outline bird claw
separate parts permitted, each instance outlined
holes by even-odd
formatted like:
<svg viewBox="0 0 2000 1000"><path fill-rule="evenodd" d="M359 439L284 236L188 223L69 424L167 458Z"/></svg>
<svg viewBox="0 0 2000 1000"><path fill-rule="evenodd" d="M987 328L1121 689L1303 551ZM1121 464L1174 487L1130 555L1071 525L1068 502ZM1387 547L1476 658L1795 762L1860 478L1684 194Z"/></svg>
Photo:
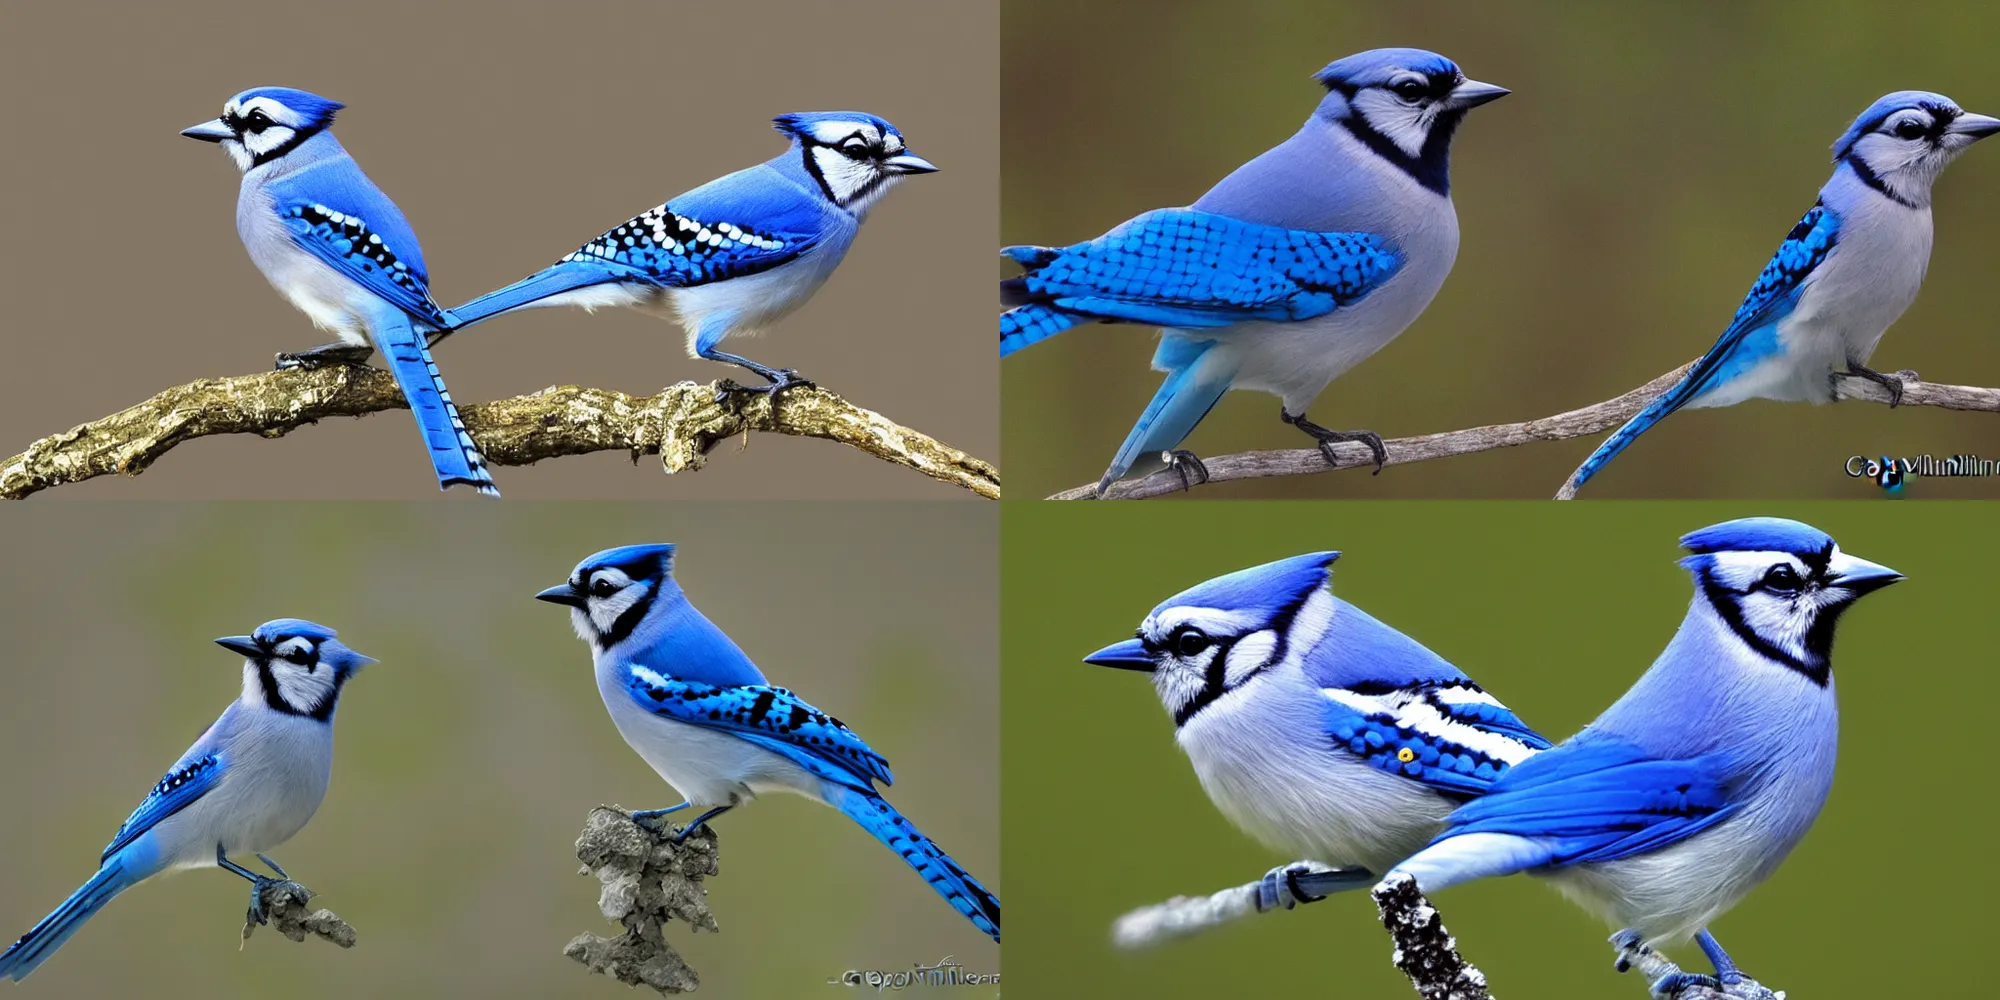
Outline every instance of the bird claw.
<svg viewBox="0 0 2000 1000"><path fill-rule="evenodd" d="M1178 473L1182 482L1184 491L1190 491L1193 485L1200 485L1208 482L1211 476L1205 465L1193 452L1183 449L1168 451L1165 457L1170 469ZM1194 474L1194 478L1190 480L1190 470Z"/></svg>
<svg viewBox="0 0 2000 1000"><path fill-rule="evenodd" d="M364 365L373 352L372 348L340 342L336 342L296 352L281 352L276 355L274 371L311 370L339 365Z"/></svg>
<svg viewBox="0 0 2000 1000"><path fill-rule="evenodd" d="M1901 404L1907 383L1920 381L1917 373L1911 370L1901 370L1894 374L1887 374L1860 366L1851 366L1845 374L1851 377L1857 377L1881 385L1889 394L1889 407L1893 409Z"/></svg>
<svg viewBox="0 0 2000 1000"><path fill-rule="evenodd" d="M800 376L795 369L781 369L770 373L759 373L773 378L765 385L744 385L732 379L721 379L716 385L716 402L720 404L735 394L773 394L796 387L816 388L816 382Z"/></svg>
<svg viewBox="0 0 2000 1000"><path fill-rule="evenodd" d="M1307 420L1304 415L1294 416L1281 408L1281 420L1312 436L1317 442L1319 450L1329 466L1339 468L1340 464L1332 445L1339 443L1361 442L1370 450L1374 465L1373 475L1378 475L1387 462L1386 446L1377 432L1365 430L1347 431L1331 430Z"/></svg>
<svg viewBox="0 0 2000 1000"><path fill-rule="evenodd" d="M268 925L271 909L287 896L302 906L311 899L312 892L301 884L288 879L259 877L253 884L251 891L251 902L246 914L246 925Z"/></svg>
<svg viewBox="0 0 2000 1000"><path fill-rule="evenodd" d="M1329 880L1334 883L1348 882L1359 869L1347 868L1330 868L1322 864L1300 861L1276 867L1267 872L1258 883L1257 912L1268 912L1277 908L1292 909L1298 904L1315 902L1328 898L1332 885L1320 885ZM1316 891L1325 887L1328 891Z"/></svg>
<svg viewBox="0 0 2000 1000"><path fill-rule="evenodd" d="M1783 1000L1785 994L1773 991L1734 969L1719 976L1685 972L1650 947L1636 930L1625 929L1611 936L1610 943L1620 952L1614 966L1620 974L1636 968L1644 975L1650 977L1649 993L1656 1000Z"/></svg>
<svg viewBox="0 0 2000 1000"><path fill-rule="evenodd" d="M1682 972L1673 972L1662 976L1650 985L1651 995L1658 1000L1676 1000L1686 991L1700 989L1718 993L1724 988L1719 979L1710 975Z"/></svg>

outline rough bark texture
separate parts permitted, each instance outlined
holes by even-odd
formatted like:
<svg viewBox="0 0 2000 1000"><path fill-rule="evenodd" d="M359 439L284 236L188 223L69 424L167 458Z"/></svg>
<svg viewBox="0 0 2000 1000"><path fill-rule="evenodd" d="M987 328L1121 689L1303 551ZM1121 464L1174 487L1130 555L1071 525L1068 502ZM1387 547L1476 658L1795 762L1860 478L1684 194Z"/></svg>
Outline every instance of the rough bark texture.
<svg viewBox="0 0 2000 1000"><path fill-rule="evenodd" d="M1394 874L1371 890L1382 922L1396 945L1391 961L1408 976L1417 993L1426 1000L1494 1000L1483 973L1460 955L1453 939L1443 925L1439 913L1418 890L1414 877Z"/></svg>
<svg viewBox="0 0 2000 1000"><path fill-rule="evenodd" d="M331 911L323 908L308 910L307 905L313 895L309 889L293 881L274 881L262 885L260 896L267 910L266 919L273 930L292 941L301 943L309 933L345 949L354 947L358 937L355 930ZM242 940L246 944L257 924L253 919L246 918L242 933Z"/></svg>
<svg viewBox="0 0 2000 1000"><path fill-rule="evenodd" d="M594 972L613 977L629 986L646 985L663 994L690 992L699 986L699 976L664 939L663 930L670 920L680 919L697 931L719 929L707 906L704 879L717 873L717 839L708 826L676 845L664 824L659 832L637 824L630 814L612 806L593 809L575 848L584 873L601 881L599 905L604 917L625 927L624 933L611 939L584 932L569 942L563 953Z"/></svg>
<svg viewBox="0 0 2000 1000"><path fill-rule="evenodd" d="M666 473L698 470L715 444L755 431L821 438L837 442L988 498L999 498L999 476L996 467L817 387L801 386L777 394L732 392L717 400L717 384L682 382L649 397L575 386L556 386L532 394L462 407L462 419L492 466L518 466L563 456L610 450L659 455ZM319 369L278 371L200 380L166 390L130 408L33 442L24 452L0 462L0 498L18 499L51 487L111 474L138 475L179 443L205 436L249 433L273 439L328 417L354 417L408 406L392 377L385 370L336 364Z"/></svg>

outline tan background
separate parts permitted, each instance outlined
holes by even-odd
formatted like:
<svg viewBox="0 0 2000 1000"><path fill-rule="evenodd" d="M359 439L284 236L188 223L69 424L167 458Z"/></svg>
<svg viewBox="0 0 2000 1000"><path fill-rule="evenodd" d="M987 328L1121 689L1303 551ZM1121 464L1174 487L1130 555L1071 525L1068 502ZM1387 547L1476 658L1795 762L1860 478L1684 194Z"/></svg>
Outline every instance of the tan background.
<svg viewBox="0 0 2000 1000"><path fill-rule="evenodd" d="M236 950L247 883L212 869L142 883L114 901L15 993L45 997L638 997L616 982L590 976L560 953L573 934L612 932L596 911L596 881L578 875L572 845L591 806L663 807L677 799L611 726L565 610L531 600L587 554L616 543L679 541L679 576L696 605L740 644L770 677L844 720L889 759L898 779L887 797L998 893L997 507L916 503L507 504L456 509L426 504L33 504L0 510L0 633L7 641L0 700L0 943L12 941L86 879L113 831L165 769L240 690L240 660L209 642L282 615L311 617L380 662L356 678L339 707L332 789L312 824L272 856L361 932L353 951L261 933ZM721 934L668 933L703 977L702 998L849 996L824 981L850 968L904 969L953 955L971 971L997 972L1000 950L943 902L905 864L834 810L793 796L772 796L718 818L722 873L707 884Z"/></svg>
<svg viewBox="0 0 2000 1000"><path fill-rule="evenodd" d="M1453 272L1429 310L1392 344L1333 383L1307 412L1321 425L1405 436L1539 418L1616 396L1700 355L1715 341L1767 260L1831 174L1829 144L1879 95L1907 87L1942 91L1971 111L2000 115L2000 82L1992 63L2000 5L1941 0L1831 6L1806 0L1653 4L1528 0L1491 4L1172 0L1008 0L1004 12L1004 241L1058 244L1093 237L1146 209L1187 204L1236 167L1296 132L1324 91L1309 77L1332 59L1379 46L1421 46L1452 57L1470 77L1511 87L1513 95L1472 112L1453 146L1452 191L1464 237ZM1761 401L1671 415L1588 485L1586 497L1874 498L1880 490L1841 471L1848 455L2000 454L2000 415L1853 403L1822 407ZM1096 481L1162 378L1148 369L1155 333L1139 327L1082 327L1004 362L1008 495L1037 496ZM1873 356L1878 369L1914 369L1931 381L2000 386L2000 350L1990 288L2000 263L2000 139L1973 146L1935 186L1936 242L1923 292ZM1605 434L1387 469L1220 484L1197 495L1219 497L1549 497ZM1225 397L1187 443L1199 455L1306 446L1310 439L1279 421L1276 397L1239 391ZM2000 478L1911 481L1909 497L2000 497Z"/></svg>
<svg viewBox="0 0 2000 1000"><path fill-rule="evenodd" d="M232 222L239 175L218 150L175 134L217 113L230 95L258 84L297 86L347 103L334 130L365 171L401 206L422 241L437 299L450 306L531 273L615 224L716 176L763 161L785 148L767 120L795 110L865 110L890 119L941 172L910 180L878 205L842 268L813 301L766 336L728 347L774 367L794 367L855 401L989 460L998 461L998 367L990 338L971 335L990 325L998 163L997 3L911 0L573 3L199 0L168 5L96 2L6 3L0 14L0 134L7 136L0 172L7 226L0 290L8 301L6 365L0 367L0 456L185 380L266 369L274 353L327 339L267 285L240 247ZM437 495L410 415L390 413L308 427L283 440L207 439L181 447L137 481L102 480L61 490L60 497L424 498ZM739 370L686 357L678 327L636 313L547 310L500 318L446 341L437 358L456 399L470 403L572 382L646 394L680 379L710 380ZM723 446L705 471L664 481L655 462L605 453L495 471L507 497L942 497L964 493L827 442L756 436L745 454Z"/></svg>

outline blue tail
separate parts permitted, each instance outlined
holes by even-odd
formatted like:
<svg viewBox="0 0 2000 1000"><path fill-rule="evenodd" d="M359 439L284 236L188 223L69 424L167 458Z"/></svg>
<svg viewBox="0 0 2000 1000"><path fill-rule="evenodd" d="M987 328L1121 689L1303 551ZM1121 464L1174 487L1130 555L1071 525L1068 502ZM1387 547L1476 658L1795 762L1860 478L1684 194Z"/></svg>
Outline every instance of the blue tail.
<svg viewBox="0 0 2000 1000"><path fill-rule="evenodd" d="M123 865L115 858L108 862L86 883L4 952L0 954L0 976L17 982L26 978L79 930L86 921L118 894L138 881L126 876Z"/></svg>
<svg viewBox="0 0 2000 1000"><path fill-rule="evenodd" d="M463 423L423 339L401 313L379 317L371 326L378 350L384 356L422 431L441 489L460 484L470 485L483 495L500 496L482 456Z"/></svg>
<svg viewBox="0 0 2000 1000"><path fill-rule="evenodd" d="M1572 473L1568 489L1577 490L1642 434L1667 416L1686 405L1697 395L1695 372L1691 373L1652 401L1648 406L1618 429Z"/></svg>
<svg viewBox="0 0 2000 1000"><path fill-rule="evenodd" d="M997 899L880 796L847 786L831 786L830 802L907 862L955 909L969 919L996 942L1000 940L1000 905Z"/></svg>
<svg viewBox="0 0 2000 1000"><path fill-rule="evenodd" d="M1026 347L1039 342L1071 328L1081 322L1080 318L1065 314L1046 304L1030 303L1010 310L1000 316L1000 355L1004 358Z"/></svg>
<svg viewBox="0 0 2000 1000"><path fill-rule="evenodd" d="M1215 341L1191 341L1170 335L1163 340L1153 360L1154 367L1170 372L1125 440L1113 463L1101 479L1098 490L1100 494L1118 479L1124 476L1141 456L1156 455L1178 447L1230 387L1235 373L1232 367L1224 367L1212 352Z"/></svg>
<svg viewBox="0 0 2000 1000"><path fill-rule="evenodd" d="M453 331L459 330L504 312L532 305L545 298L610 280L613 276L601 268L586 264L559 263L512 284L481 296L449 311L456 320Z"/></svg>

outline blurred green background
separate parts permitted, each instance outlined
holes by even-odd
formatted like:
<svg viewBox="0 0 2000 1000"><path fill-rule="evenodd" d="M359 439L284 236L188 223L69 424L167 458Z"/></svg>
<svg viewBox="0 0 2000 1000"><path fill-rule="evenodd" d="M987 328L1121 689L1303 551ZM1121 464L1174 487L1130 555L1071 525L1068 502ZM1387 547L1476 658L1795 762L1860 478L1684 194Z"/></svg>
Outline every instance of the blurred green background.
<svg viewBox="0 0 2000 1000"><path fill-rule="evenodd" d="M304 616L335 627L350 645L383 661L356 678L339 709L332 789L312 824L272 855L361 933L353 951L260 933L237 953L246 883L213 869L181 873L135 887L94 918L20 993L52 997L154 996L165 982L174 996L636 996L564 958L561 948L577 932L613 933L596 909L597 882L579 875L572 845L592 806L663 807L678 798L623 742L608 719L566 612L530 599L591 552L619 543L679 541L679 576L694 602L773 678L842 718L890 760L899 779L889 798L991 887L998 887L997 520L990 507L936 503L514 504L499 507L422 504L74 504L13 506L0 513L0 628L11 648L0 682L0 758L10 762L0 814L0 936L11 942L85 879L114 830L165 769L240 690L240 660L209 642L279 616ZM793 796L773 796L719 819L721 873L706 884L721 934L667 933L700 974L705 998L796 998L844 993L824 983L848 969L902 970L953 955L971 971L997 972L1000 952L891 853L834 810Z"/></svg>
<svg viewBox="0 0 2000 1000"><path fill-rule="evenodd" d="M1039 998L1263 996L1387 1000L1412 996L1365 895L1346 895L1294 911L1258 916L1196 938L1134 955L1113 950L1108 928L1121 912L1182 894L1202 894L1252 880L1285 858L1240 833L1211 806L1173 738L1173 725L1144 675L1082 665L1081 656L1126 636L1164 598L1215 575L1311 550L1339 548L1335 592L1459 665L1551 739L1570 736L1628 688L1666 645L1692 594L1675 540L1685 531L1756 513L1795 517L1829 531L1845 550L1904 571L1909 580L1861 602L1842 621L1834 667L1845 718L1837 784L1815 828L1774 877L1713 926L1745 970L1795 997L1972 996L1986 988L1980 966L1949 957L1987 949L1997 875L1985 864L1995 811L1959 768L1990 756L1988 727L1950 707L1986 705L1995 695L1990 554L1999 530L1985 504L1932 505L1921 520L1902 507L1853 503L1632 503L1572 506L1522 502L1284 503L1208 503L1140 506L1008 504L1003 514L1003 790L1011 933L1005 970L1016 995ZM1503 997L1644 997L1643 982L1614 974L1607 927L1528 877L1456 887L1436 899L1450 931ZM1674 956L1705 972L1693 947Z"/></svg>
<svg viewBox="0 0 2000 1000"><path fill-rule="evenodd" d="M1455 144L1452 182L1463 239L1454 272L1426 314L1389 347L1333 383L1308 412L1318 423L1396 437L1536 418L1608 399L1703 353L1723 329L1756 275L1830 173L1828 146L1873 99L1896 89L1937 89L1974 111L2000 115L2000 82L1991 69L2000 5L1947 2L1777 2L1409 4L1275 0L1225 4L1196 0L1007 0L1003 8L1002 235L1006 243L1060 244L1090 238L1146 209L1188 204L1231 170L1295 132L1324 92L1309 76L1333 58L1384 45L1428 47L1515 94L1470 115ZM1827 407L1754 401L1728 409L1681 412L1654 430L1588 487L1590 497L1872 497L1876 488L1841 471L1848 455L2000 454L2000 417L1859 403ZM1148 369L1155 333L1145 328L1093 326L1073 332L1003 363L1004 450L1010 496L1039 496L1097 480L1161 379ZM2000 258L2000 141L1971 149L1936 186L1936 242L1925 290L1873 357L1877 369L1914 369L1930 381L2000 385L2000 349L1986 290ZM1599 435L1358 474L1269 479L1208 487L1205 496L1548 497L1603 437ZM1188 441L1199 455L1304 445L1304 435L1280 423L1275 396L1230 393ZM2000 496L2000 479L1915 481L1912 496Z"/></svg>

